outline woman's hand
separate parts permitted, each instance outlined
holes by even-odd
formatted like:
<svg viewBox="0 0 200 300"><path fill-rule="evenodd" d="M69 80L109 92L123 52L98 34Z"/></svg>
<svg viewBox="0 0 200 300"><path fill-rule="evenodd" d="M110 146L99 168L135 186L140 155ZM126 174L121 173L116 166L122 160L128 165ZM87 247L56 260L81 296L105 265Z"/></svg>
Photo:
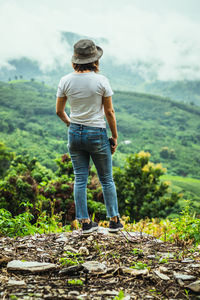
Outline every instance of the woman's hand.
<svg viewBox="0 0 200 300"><path fill-rule="evenodd" d="M71 126L70 125L70 119L68 117L68 121L66 123L67 127Z"/></svg>
<svg viewBox="0 0 200 300"><path fill-rule="evenodd" d="M111 152L113 155L116 150L118 144L117 143L117 138L115 138L111 137L110 140L111 150Z"/></svg>

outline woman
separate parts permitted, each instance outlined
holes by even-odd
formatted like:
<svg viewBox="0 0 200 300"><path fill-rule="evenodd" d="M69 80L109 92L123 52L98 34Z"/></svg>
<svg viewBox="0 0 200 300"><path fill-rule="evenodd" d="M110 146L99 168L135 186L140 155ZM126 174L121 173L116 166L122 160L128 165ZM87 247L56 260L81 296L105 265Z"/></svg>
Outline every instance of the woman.
<svg viewBox="0 0 200 300"><path fill-rule="evenodd" d="M88 213L86 192L88 177L90 156L95 164L102 187L104 199L107 211L107 215L110 219L109 227L109 231L116 232L124 227L119 220L118 205L115 185L113 181L112 172L112 163L111 152L114 153L117 146L117 129L114 109L112 103L112 90L106 77L97 73L99 70L99 60L103 53L102 49L94 44L91 40L84 39L77 42L74 46L74 53L72 57L72 64L74 72L62 77L59 83L57 94L56 114L65 122L69 128L68 148L72 161L75 177L74 193L76 212L76 218L82 221L82 232L87 234L98 229L98 224L90 220ZM106 124L104 118L104 111L113 137L109 141L106 131ZM69 101L70 107L70 119L64 111L67 99Z"/></svg>

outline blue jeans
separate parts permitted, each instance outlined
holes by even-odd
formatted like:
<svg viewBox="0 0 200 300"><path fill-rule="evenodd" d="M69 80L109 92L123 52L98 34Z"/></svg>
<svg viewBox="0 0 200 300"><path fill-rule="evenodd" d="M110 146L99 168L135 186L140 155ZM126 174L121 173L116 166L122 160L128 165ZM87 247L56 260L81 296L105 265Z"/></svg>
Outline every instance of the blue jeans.
<svg viewBox="0 0 200 300"><path fill-rule="evenodd" d="M71 123L69 129L68 147L69 151L72 161L75 177L74 191L74 195L76 211L76 219L88 219L89 217L87 207L87 194L86 192L88 179L89 169L89 162L91 157L96 167L100 182L102 186L104 201L106 206L107 212L107 217L113 217L119 215L118 210L118 204L116 191L115 184L113 180L112 171L112 161L110 145L105 128L90 127L83 125Z"/></svg>

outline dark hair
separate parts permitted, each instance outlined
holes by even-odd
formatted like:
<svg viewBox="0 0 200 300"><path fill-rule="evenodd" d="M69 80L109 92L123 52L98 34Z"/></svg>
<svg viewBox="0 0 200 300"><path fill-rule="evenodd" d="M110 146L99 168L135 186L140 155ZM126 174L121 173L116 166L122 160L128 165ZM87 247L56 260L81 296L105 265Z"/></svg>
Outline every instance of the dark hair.
<svg viewBox="0 0 200 300"><path fill-rule="evenodd" d="M90 70L90 71L99 72L99 62L97 59L97 61L90 63L84 64L80 64L72 63L74 70L81 72L83 71Z"/></svg>

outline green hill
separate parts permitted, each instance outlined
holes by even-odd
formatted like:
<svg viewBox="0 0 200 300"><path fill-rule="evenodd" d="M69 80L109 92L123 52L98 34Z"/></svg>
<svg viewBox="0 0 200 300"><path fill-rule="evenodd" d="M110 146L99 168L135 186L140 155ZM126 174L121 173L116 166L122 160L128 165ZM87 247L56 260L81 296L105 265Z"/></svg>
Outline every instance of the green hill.
<svg viewBox="0 0 200 300"><path fill-rule="evenodd" d="M164 181L166 181L170 182L170 187L169 192L175 192L179 194L182 194L183 197L179 200L179 205L180 209L184 208L186 204L184 200L191 200L190 204L193 209L194 212L199 214L200 210L200 181L199 179L189 178L185 178L178 176L165 175L160 178Z"/></svg>
<svg viewBox="0 0 200 300"><path fill-rule="evenodd" d="M103 74L105 74L108 78L112 79L112 86L115 90L126 91L136 91L140 93L154 94L157 95L170 98L177 101L196 105L200 107L200 80L161 81L156 79L156 75L152 74L151 78L146 79L143 75L142 69L154 70L154 63L150 64L139 61L134 64L134 67L128 64L122 64L111 56L107 54L108 55L103 56L100 62L100 68ZM33 78L38 81L45 81L48 85L55 86L58 84L60 78L65 74L72 71L71 61L66 59L66 63L60 65L58 61L52 70L42 70L39 62L28 57L20 57L16 58L11 58L8 62L11 68L7 68L4 66L0 67L0 81L11 81L13 78L18 79L29 79ZM93 39L97 45L101 45L104 49L109 44L109 40L103 38L96 38L88 36L84 36L73 32L63 32L61 34L61 38L63 42L68 44L68 51L73 52L73 44L82 38L86 38Z"/></svg>
<svg viewBox="0 0 200 300"><path fill-rule="evenodd" d="M114 156L114 164L123 167L123 160L127 153L137 152L141 150L149 151L151 154L151 160L157 163L162 162L164 166L169 170L167 174L200 178L199 158L200 148L200 108L191 105L187 105L157 96L137 93L119 92L116 91L113 97L114 105L117 117L119 134L119 145L117 153ZM29 153L33 156L35 156L45 165L54 169L55 165L53 159L57 156L67 151L67 127L60 120L55 113L56 90L43 84L33 81L17 80L6 83L0 82L0 107L1 127L0 140L4 142L15 151L22 154Z"/></svg>

